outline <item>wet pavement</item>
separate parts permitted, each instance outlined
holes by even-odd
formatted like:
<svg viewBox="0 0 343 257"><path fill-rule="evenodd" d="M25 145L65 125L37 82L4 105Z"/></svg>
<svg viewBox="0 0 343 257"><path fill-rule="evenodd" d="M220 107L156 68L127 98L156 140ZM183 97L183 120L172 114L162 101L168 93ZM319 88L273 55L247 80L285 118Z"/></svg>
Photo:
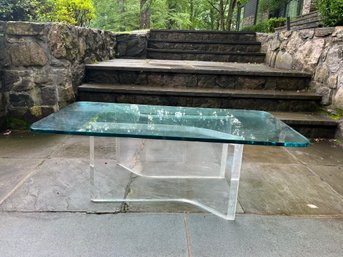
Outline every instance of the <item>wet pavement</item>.
<svg viewBox="0 0 343 257"><path fill-rule="evenodd" d="M316 141L308 148L292 148L253 146L244 146L244 153L236 221L224 221L195 207L183 204L151 204L91 203L90 198L89 173L89 138L79 136L33 134L29 132L13 132L9 136L0 135L0 256L253 256L341 256L343 240L343 149L334 141ZM164 180L140 180L115 163L118 156L115 138L97 138L95 148L97 193L104 198L121 197L125 195L132 197L144 196L162 198L169 194L184 195L219 209L225 208L226 186L202 181L189 182L181 179L172 184ZM176 144L156 141L120 141L120 157L131 168L148 175L182 174L201 175L216 175L220 153L219 144L211 144L183 142L180 150L175 150ZM136 145L140 146L140 159L130 150ZM185 159L192 161L184 164Z"/></svg>

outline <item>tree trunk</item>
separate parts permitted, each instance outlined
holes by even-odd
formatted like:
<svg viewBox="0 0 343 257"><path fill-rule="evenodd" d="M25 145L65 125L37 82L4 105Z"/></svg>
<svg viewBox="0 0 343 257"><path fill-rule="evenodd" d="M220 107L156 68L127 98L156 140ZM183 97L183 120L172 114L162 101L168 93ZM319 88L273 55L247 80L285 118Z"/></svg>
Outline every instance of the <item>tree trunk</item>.
<svg viewBox="0 0 343 257"><path fill-rule="evenodd" d="M219 29L223 31L225 30L225 21L224 4L223 0L220 0L219 5Z"/></svg>
<svg viewBox="0 0 343 257"><path fill-rule="evenodd" d="M210 22L211 30L214 30L214 15L213 8L210 8Z"/></svg>
<svg viewBox="0 0 343 257"><path fill-rule="evenodd" d="M119 6L119 11L121 19L122 20L120 24L119 30L121 31L125 31L126 28L125 21L124 17L123 17L125 13L125 0L118 0Z"/></svg>
<svg viewBox="0 0 343 257"><path fill-rule="evenodd" d="M140 0L140 29L149 29L150 27L150 5L148 3L149 0Z"/></svg>
<svg viewBox="0 0 343 257"><path fill-rule="evenodd" d="M193 29L194 15L194 9L193 0L190 0L190 25L189 29L191 30Z"/></svg>
<svg viewBox="0 0 343 257"><path fill-rule="evenodd" d="M237 0L231 0L230 3L227 16L227 30L230 31L231 29L232 21L233 17L233 13L236 5L237 4Z"/></svg>
<svg viewBox="0 0 343 257"><path fill-rule="evenodd" d="M168 9L168 15L169 13L167 23L167 29L173 29L175 24L174 20L172 19L171 18L171 14L174 13L175 13L176 6L175 1L169 0L167 1Z"/></svg>

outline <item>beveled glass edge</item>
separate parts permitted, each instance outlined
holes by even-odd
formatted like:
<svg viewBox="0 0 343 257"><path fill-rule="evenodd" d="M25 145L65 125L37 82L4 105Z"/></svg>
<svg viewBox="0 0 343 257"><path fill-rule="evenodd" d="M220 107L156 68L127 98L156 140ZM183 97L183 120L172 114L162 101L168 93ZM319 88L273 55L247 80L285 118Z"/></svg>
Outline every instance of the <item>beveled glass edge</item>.
<svg viewBox="0 0 343 257"><path fill-rule="evenodd" d="M295 147L306 147L310 146L310 141L304 137L307 140L303 143L297 142L277 142L255 141L248 141L250 140L245 141L232 139L208 139L202 138L180 137L170 137L150 135L149 136L145 135L125 134L105 133L91 132L77 132L79 131L73 132L65 131L37 129L31 126L31 131L35 133L56 134L72 135L85 136L109 137L130 138L138 138L145 139L162 140L185 141L199 142L218 143L222 143L240 144L251 145L272 146Z"/></svg>

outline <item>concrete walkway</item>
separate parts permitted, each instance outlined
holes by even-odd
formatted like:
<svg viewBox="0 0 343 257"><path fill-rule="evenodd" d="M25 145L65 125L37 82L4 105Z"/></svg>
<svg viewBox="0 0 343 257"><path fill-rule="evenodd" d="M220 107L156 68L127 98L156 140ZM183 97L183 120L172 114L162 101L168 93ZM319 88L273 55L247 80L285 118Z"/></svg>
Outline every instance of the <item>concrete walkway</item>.
<svg viewBox="0 0 343 257"><path fill-rule="evenodd" d="M246 146L239 195L238 215L235 222L227 222L191 206L175 204L94 204L89 201L88 162L89 155L88 138L62 135L34 135L28 132L14 132L8 136L0 135L0 256L189 256L343 256L343 149L334 142L324 141L314 142L310 148L303 149L255 146ZM102 195L109 196L126 193L133 194L145 194L162 197L155 189L159 187L164 192L175 192L175 185L163 183L148 184L135 182L124 170L116 169L114 182L115 153L114 140L110 138L101 138L96 141L96 156L97 180ZM198 173L207 173L217 167L213 161L218 151L215 144L206 146L206 155L202 154L203 146L184 143L185 153L192 151L193 164L191 168ZM179 193L200 194L201 200L221 209L223 203L215 197L223 193L222 188L199 183L188 187L178 184L182 189ZM171 144L162 144L157 140L143 149L144 156L155 156L166 149L170 154L164 156L165 160L175 164L171 169L183 172L176 162L184 153L176 152ZM129 141L120 149L130 156L130 144L135 145L138 141ZM134 165L146 165L157 160L146 159ZM169 172L167 165L162 171L151 168L155 172ZM212 193L202 195L200 191Z"/></svg>

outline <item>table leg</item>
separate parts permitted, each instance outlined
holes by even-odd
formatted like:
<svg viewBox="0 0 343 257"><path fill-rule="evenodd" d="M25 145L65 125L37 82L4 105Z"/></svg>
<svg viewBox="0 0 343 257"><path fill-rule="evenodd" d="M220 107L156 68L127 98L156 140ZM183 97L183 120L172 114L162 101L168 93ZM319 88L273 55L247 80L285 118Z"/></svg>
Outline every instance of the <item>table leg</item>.
<svg viewBox="0 0 343 257"><path fill-rule="evenodd" d="M227 172L228 165L227 164L229 144L223 144L222 148L220 164L219 176L214 177L206 176L203 177L199 176L145 176L141 174L137 174L134 170L128 168L121 164L119 156L120 155L119 144L120 139L116 141L117 159L118 165L135 174L142 178L151 179L218 179L222 181L224 180L229 185L228 196L224 201L228 200L226 212L221 212L196 200L181 198L160 198L146 198L136 199L124 197L125 198L112 198L102 199L98 198L98 194L96 192L95 181L94 145L94 137L90 136L90 175L91 197L92 202L99 203L124 202L178 202L192 204L217 216L226 220L234 220L236 211L239 184L243 150L243 145L235 144L231 144L234 148L230 172Z"/></svg>
<svg viewBox="0 0 343 257"><path fill-rule="evenodd" d="M228 152L228 144L223 144L222 149L221 163L220 170L220 177L225 178L226 168L227 164Z"/></svg>
<svg viewBox="0 0 343 257"><path fill-rule="evenodd" d="M95 174L94 151L94 136L90 136L90 191L91 199L95 198L95 178Z"/></svg>
<svg viewBox="0 0 343 257"><path fill-rule="evenodd" d="M233 161L232 159L230 182L228 181L230 185L229 190L229 199L227 215L227 220L234 220L235 216L238 198L238 192L240 177L241 168L243 151L243 145L239 144L233 144L234 148Z"/></svg>

